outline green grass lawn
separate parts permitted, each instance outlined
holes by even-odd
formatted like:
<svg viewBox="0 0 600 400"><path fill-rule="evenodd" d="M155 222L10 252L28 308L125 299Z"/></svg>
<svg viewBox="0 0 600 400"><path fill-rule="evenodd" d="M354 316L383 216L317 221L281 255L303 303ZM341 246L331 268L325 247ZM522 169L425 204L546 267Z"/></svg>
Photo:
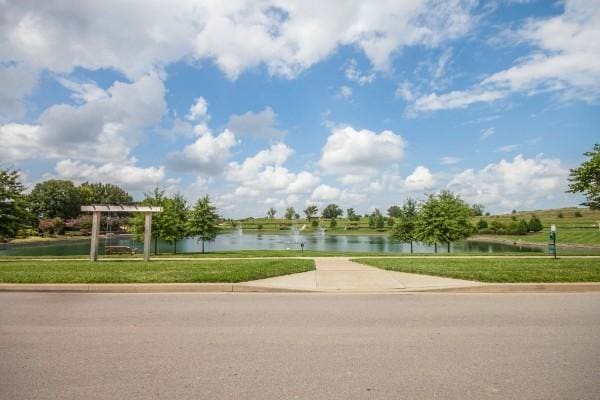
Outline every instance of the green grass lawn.
<svg viewBox="0 0 600 400"><path fill-rule="evenodd" d="M150 262L136 261L103 261L95 263L87 261L34 261L28 260L0 262L0 282L5 283L180 283L203 282L219 282L234 283L314 270L315 266L313 260L239 260L173 261L163 260Z"/></svg>
<svg viewBox="0 0 600 400"><path fill-rule="evenodd" d="M600 231L596 230L563 230L558 232L557 238L557 242L560 246L561 243L570 244L583 244L600 245ZM523 236L514 236L502 235L496 236L502 239L517 241L520 239L525 242L544 243L549 243L549 236L548 232L537 232L539 233L534 233Z"/></svg>
<svg viewBox="0 0 600 400"><path fill-rule="evenodd" d="M487 259L458 259L454 258L440 259L403 259L399 258L379 259L366 259L353 260L359 263L373 266L387 270L440 276L461 279L498 283L539 282L600 282L600 259L522 259L517 258Z"/></svg>

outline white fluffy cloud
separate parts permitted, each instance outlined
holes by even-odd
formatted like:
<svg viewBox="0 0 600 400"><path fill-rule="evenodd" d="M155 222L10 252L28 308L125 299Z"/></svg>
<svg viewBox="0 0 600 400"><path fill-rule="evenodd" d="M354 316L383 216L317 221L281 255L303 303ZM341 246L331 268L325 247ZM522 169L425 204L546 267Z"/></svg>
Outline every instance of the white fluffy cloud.
<svg viewBox="0 0 600 400"><path fill-rule="evenodd" d="M560 160L544 158L541 154L534 158L526 158L518 154L513 160L502 160L497 163L492 163L480 170L468 169L454 176L447 186L451 190L455 191L468 201L484 204L486 207L497 210L507 210L519 207L535 207L537 200L550 199L560 196L564 193L568 170L562 166Z"/></svg>
<svg viewBox="0 0 600 400"><path fill-rule="evenodd" d="M164 166L143 168L134 165L132 161L125 163L109 163L97 165L66 159L58 162L54 168L58 178L72 180L78 183L86 182L108 182L119 185L126 190L133 191L148 190L158 185L167 182L165 174L165 170Z"/></svg>
<svg viewBox="0 0 600 400"><path fill-rule="evenodd" d="M174 170L183 171L190 171L198 174L211 175L216 175L222 173L229 160L231 153L231 148L238 144L234 134L230 131L226 129L215 137L210 131L206 132L202 131L199 137L192 143L184 147L182 151L172 153L168 156L169 164Z"/></svg>
<svg viewBox="0 0 600 400"><path fill-rule="evenodd" d="M463 108L475 103L496 101L516 92L534 94L543 91L554 91L562 94L564 98L594 101L600 97L600 24L600 9L595 1L567 0L565 4L565 13L555 17L529 20L515 35L519 43L526 42L535 46L535 50L526 57L519 58L512 67L489 75L474 87L464 90L458 90L443 94L432 93L417 98L408 110L413 112Z"/></svg>
<svg viewBox="0 0 600 400"><path fill-rule="evenodd" d="M196 121L201 120L207 117L208 105L207 101L201 96L194 100L194 102L191 106L187 115L186 114L186 119L192 121Z"/></svg>
<svg viewBox="0 0 600 400"><path fill-rule="evenodd" d="M410 175L405 178L404 183L404 190L410 192L414 192L432 188L435 182L434 178L429 169L422 166L418 166Z"/></svg>
<svg viewBox="0 0 600 400"><path fill-rule="evenodd" d="M293 150L283 143L273 144L269 149L260 151L256 155L246 158L242 163L232 162L229 165L226 172L226 177L230 182L234 182L240 185L243 189L237 188L245 193L256 193L257 191L261 193L272 194L276 192L287 194L297 194L309 192L312 188L318 184L319 178L310 172L304 171L297 173L291 172L283 165L293 153Z"/></svg>
<svg viewBox="0 0 600 400"><path fill-rule="evenodd" d="M344 127L334 127L324 147L318 164L327 173L339 176L340 181L347 184L358 183L376 174L381 167L401 160L404 156L405 142L401 136L391 131L386 130L378 134L369 130L356 130L348 125Z"/></svg>
<svg viewBox="0 0 600 400"><path fill-rule="evenodd" d="M96 161L119 161L128 159L131 150L138 142L140 128L158 123L166 109L163 82L154 74L147 75L132 83L115 82L109 89L104 90L91 83L82 84L64 80L63 83L73 91L75 97L84 104L76 105L59 104L51 106L42 113L37 124L19 124L11 123L0 126L0 141L3 145L1 152L9 161L30 158L45 158L72 157Z"/></svg>
<svg viewBox="0 0 600 400"><path fill-rule="evenodd" d="M280 139L284 136L284 132L278 128L277 115L270 107L266 107L263 111L257 113L249 111L240 115L231 115L227 124L227 128L239 136L244 135L249 135L260 138L267 139Z"/></svg>

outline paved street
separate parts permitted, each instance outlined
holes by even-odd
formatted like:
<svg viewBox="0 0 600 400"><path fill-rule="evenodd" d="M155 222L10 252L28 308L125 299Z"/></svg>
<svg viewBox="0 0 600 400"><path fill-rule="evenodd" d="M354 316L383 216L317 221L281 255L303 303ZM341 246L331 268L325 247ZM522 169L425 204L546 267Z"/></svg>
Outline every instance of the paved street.
<svg viewBox="0 0 600 400"><path fill-rule="evenodd" d="M0 399L434 399L597 399L600 392L600 294L316 294L118 294L0 293Z"/></svg>

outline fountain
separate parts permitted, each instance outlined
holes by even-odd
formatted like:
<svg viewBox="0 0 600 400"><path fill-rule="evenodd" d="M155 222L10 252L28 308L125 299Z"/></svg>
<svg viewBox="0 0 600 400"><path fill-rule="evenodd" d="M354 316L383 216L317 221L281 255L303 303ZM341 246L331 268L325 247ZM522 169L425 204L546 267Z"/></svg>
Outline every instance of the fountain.
<svg viewBox="0 0 600 400"><path fill-rule="evenodd" d="M325 233L326 231L324 227L319 227L319 232L320 236L325 236Z"/></svg>
<svg viewBox="0 0 600 400"><path fill-rule="evenodd" d="M292 235L294 242L294 243L298 244L299 242L299 233L300 231L298 227L297 226L293 226L291 229Z"/></svg>
<svg viewBox="0 0 600 400"><path fill-rule="evenodd" d="M243 235L243 231L242 224L240 223L238 223L237 228L236 230L239 236L242 236Z"/></svg>

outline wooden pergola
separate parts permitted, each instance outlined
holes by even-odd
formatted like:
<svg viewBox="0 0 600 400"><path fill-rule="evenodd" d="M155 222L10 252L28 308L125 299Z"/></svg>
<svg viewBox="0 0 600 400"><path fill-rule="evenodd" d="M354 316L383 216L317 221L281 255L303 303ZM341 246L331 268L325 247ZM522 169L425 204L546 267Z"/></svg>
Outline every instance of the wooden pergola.
<svg viewBox="0 0 600 400"><path fill-rule="evenodd" d="M162 212L164 208L155 206L142 206L102 205L81 206L81 212L92 212L92 230L91 237L90 260L93 261L97 261L98 253L98 245L100 222L100 217L102 212L141 212L145 213L144 230L144 260L148 262L150 254L151 231L152 223L152 213L157 212Z"/></svg>

